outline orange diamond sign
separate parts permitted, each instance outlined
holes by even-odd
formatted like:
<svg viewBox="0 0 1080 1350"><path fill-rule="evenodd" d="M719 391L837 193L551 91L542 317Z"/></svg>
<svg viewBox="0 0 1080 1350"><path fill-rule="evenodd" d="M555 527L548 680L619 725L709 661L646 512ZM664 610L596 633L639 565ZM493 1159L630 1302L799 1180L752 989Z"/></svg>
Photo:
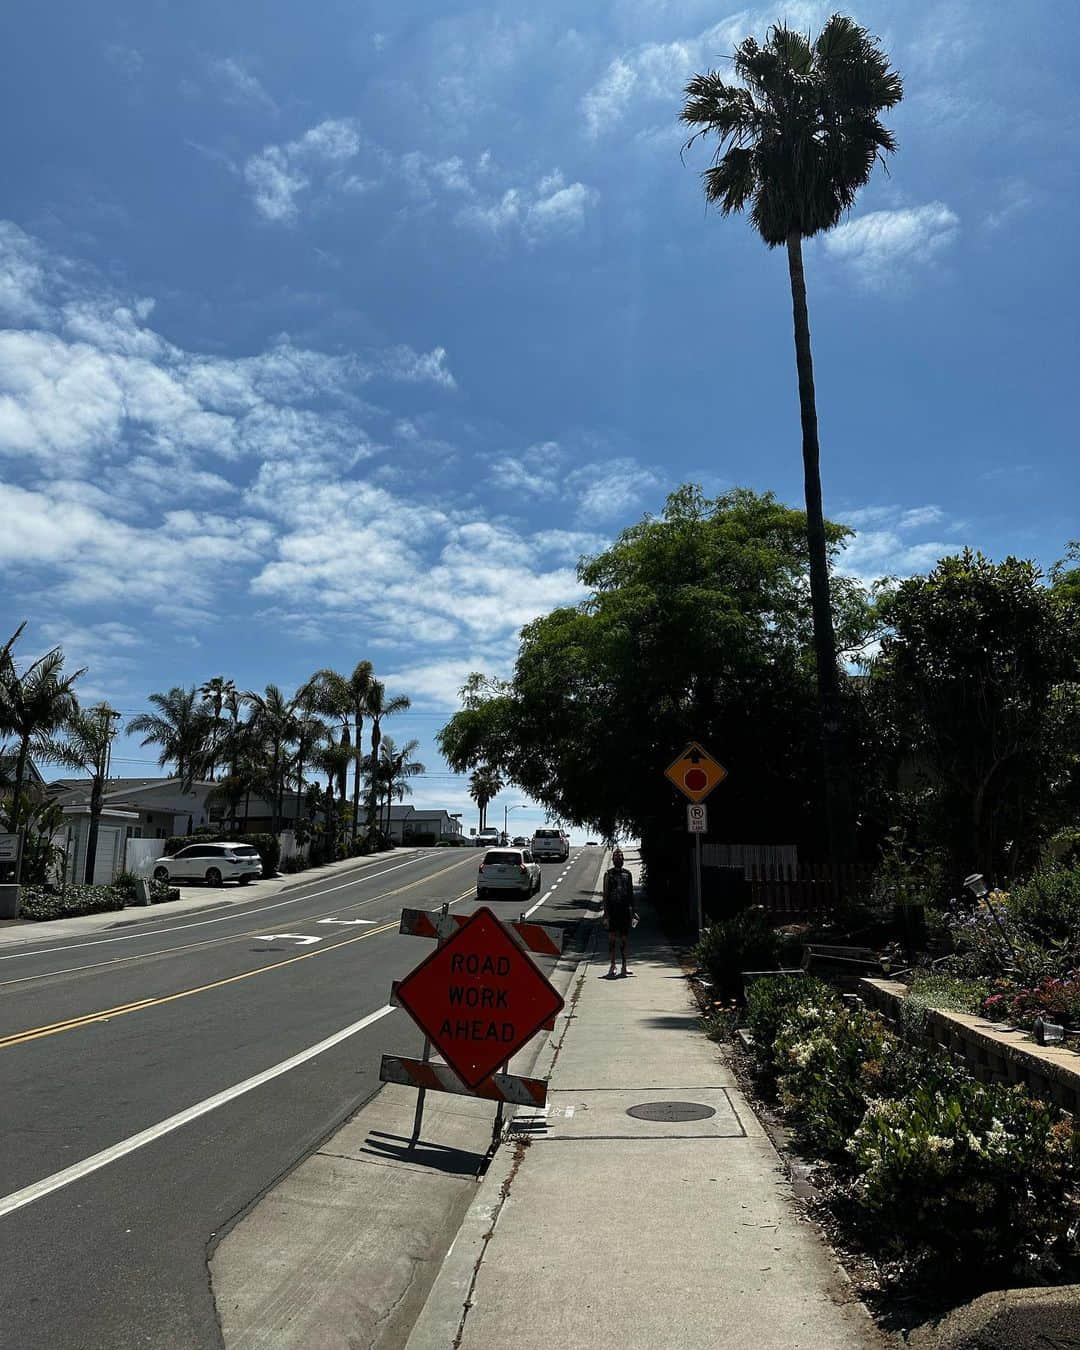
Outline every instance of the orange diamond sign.
<svg viewBox="0 0 1080 1350"><path fill-rule="evenodd" d="M719 783L727 777L727 770L697 742L691 742L665 771L665 776L692 802L696 803L705 799Z"/></svg>

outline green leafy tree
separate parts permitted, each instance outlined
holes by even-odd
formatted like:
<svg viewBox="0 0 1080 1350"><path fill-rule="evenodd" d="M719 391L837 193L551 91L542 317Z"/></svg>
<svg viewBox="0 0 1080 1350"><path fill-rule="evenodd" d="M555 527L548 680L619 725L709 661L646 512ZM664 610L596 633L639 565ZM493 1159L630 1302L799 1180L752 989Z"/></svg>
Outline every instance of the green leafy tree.
<svg viewBox="0 0 1080 1350"><path fill-rule="evenodd" d="M377 769L380 759L380 746L382 738L382 723L385 718L407 710L411 707L411 700L403 695L388 697L383 682L371 679L364 701L364 710L371 724L370 763ZM378 818L378 798L379 786L376 773L370 778L367 827L369 839L374 839Z"/></svg>
<svg viewBox="0 0 1080 1350"><path fill-rule="evenodd" d="M380 777L386 802L385 833L390 834L390 807L394 800L401 801L412 792L407 779L423 774L426 770L424 764L414 758L420 742L412 738L399 747L391 736L387 735L383 740L380 752Z"/></svg>
<svg viewBox="0 0 1080 1350"><path fill-rule="evenodd" d="M90 812L84 876L85 884L92 884L93 880L111 742L115 732L115 722L121 715L103 702L90 708L75 710L65 724L62 741L55 746L54 759L65 767L87 773L91 780Z"/></svg>
<svg viewBox="0 0 1080 1350"><path fill-rule="evenodd" d="M298 705L295 699L289 701L277 684L269 683L262 694L249 690L243 695L251 710L250 727L254 736L262 741L270 768L270 780L273 786L272 803L272 832L276 833L280 828L286 777L289 761L289 747L298 738Z"/></svg>
<svg viewBox="0 0 1080 1350"><path fill-rule="evenodd" d="M763 45L748 37L735 50L732 69L739 82L730 82L714 71L695 76L687 87L681 121L696 129L686 147L702 136L716 136L715 163L703 173L706 200L727 215L748 209L751 223L769 248L786 247L791 291L800 404L809 563L827 807L834 861L851 847L852 803L843 730L842 699L829 591L828 548L822 501L818 423L801 240L833 228L853 205L879 158L895 149L894 135L879 121L879 113L900 103L903 83L872 35L848 18L834 14L814 42L781 24L771 28Z"/></svg>
<svg viewBox="0 0 1080 1350"><path fill-rule="evenodd" d="M322 699L318 709L341 720L344 740L346 735L359 752L362 745L363 724L375 679L371 662L365 660L357 663L350 675L346 677L331 669L323 669L317 672L310 683L321 691ZM351 837L354 848L358 840L363 756L359 753L354 757L353 772Z"/></svg>
<svg viewBox="0 0 1080 1350"><path fill-rule="evenodd" d="M28 760L32 757L41 762L56 762L57 736L77 712L78 704L74 687L86 668L64 673L64 653L58 646L20 670L13 651L25 629L24 621L0 650L0 736L12 736L15 746L15 763L8 827L13 834L19 830Z"/></svg>
<svg viewBox="0 0 1080 1350"><path fill-rule="evenodd" d="M203 767L213 732L213 719L195 685L186 687L174 686L167 693L153 692L147 700L157 711L136 714L128 721L126 729L129 734L142 734L141 746L156 745L160 747L158 763L161 767L174 763L176 775L186 787L190 787Z"/></svg>
<svg viewBox="0 0 1080 1350"><path fill-rule="evenodd" d="M222 714L236 703L236 686L232 680L219 675L212 678L201 685L198 692L212 719L207 742L204 748L205 764L203 770L210 781L214 781L223 743L227 738L227 732L222 725Z"/></svg>
<svg viewBox="0 0 1080 1350"><path fill-rule="evenodd" d="M491 801L503 790L504 782L498 771L488 765L473 772L469 782L469 794L478 807L479 817L479 827L482 831L487 825L487 808Z"/></svg>
<svg viewBox="0 0 1080 1350"><path fill-rule="evenodd" d="M638 836L655 863L652 880L681 864L686 833L682 805L662 771L689 739L700 739L721 759L732 775L710 802L712 838L738 843L792 841L810 858L819 857L821 773L815 734L813 623L807 583L808 555L805 515L764 494L738 489L712 500L688 485L670 496L662 514L629 527L609 549L580 563L579 576L590 593L579 606L557 609L525 627L512 682L460 710L439 733L439 745L453 769L462 773L491 766L561 819L594 826L603 837ZM876 619L858 585L846 582L833 591L834 621L842 647L858 651ZM828 547L838 550L848 531L826 521Z"/></svg>
<svg viewBox="0 0 1080 1350"><path fill-rule="evenodd" d="M1035 564L1011 557L998 564L969 549L940 561L930 574L901 581L881 599L881 615L888 627L872 675L884 721L893 721L909 770L927 783L934 807L927 828L949 851L958 872L1008 873L1034 856L1043 838L1075 810L1080 749L1080 700L1077 695L1080 610L1073 599L1045 586Z"/></svg>

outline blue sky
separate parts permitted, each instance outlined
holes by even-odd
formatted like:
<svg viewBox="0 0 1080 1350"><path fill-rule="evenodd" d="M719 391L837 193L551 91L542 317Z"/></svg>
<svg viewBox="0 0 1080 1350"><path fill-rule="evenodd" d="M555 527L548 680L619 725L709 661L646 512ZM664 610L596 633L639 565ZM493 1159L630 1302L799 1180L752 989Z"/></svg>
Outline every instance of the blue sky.
<svg viewBox="0 0 1080 1350"><path fill-rule="evenodd" d="M807 1L740 10L691 0L462 4L115 1L105 8L60 1L17 10L0 97L5 185L0 245L0 597L8 629L29 617L26 656L56 642L89 671L83 689L129 712L145 707L146 692L226 673L242 686L296 685L316 667L367 658L415 710L390 730L421 739L432 776L417 786L416 802L466 805L430 743L468 670L508 671L522 622L579 596L573 565L687 479L715 490L742 483L800 501L801 470L786 265L740 222L705 213L699 188L705 153L679 158L681 85L777 18L817 27L832 7ZM807 251L827 512L859 527L845 564L864 577L921 569L961 544L1053 562L1079 532L1075 416L1076 145L1080 108L1072 65L1080 14L1071 4L996 5L866 1L846 11L881 35L908 91L892 118L901 150L842 226ZM151 751L120 741L117 771L153 772Z"/></svg>

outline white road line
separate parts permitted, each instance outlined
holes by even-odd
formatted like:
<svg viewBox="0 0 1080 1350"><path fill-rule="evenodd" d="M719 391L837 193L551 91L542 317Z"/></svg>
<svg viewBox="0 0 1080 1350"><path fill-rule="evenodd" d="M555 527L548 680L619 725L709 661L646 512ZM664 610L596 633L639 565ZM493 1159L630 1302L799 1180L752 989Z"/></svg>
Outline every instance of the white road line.
<svg viewBox="0 0 1080 1350"><path fill-rule="evenodd" d="M319 924L327 925L350 926L358 926L373 925L379 921L362 919L344 920L334 917L332 918L323 918L315 921Z"/></svg>
<svg viewBox="0 0 1080 1350"><path fill-rule="evenodd" d="M37 1201L91 1174L301 1065L363 1030L395 1010L390 1004L385 1006L283 1061L67 1168L8 1195L0 1198L0 1218Z"/></svg>
<svg viewBox="0 0 1080 1350"><path fill-rule="evenodd" d="M277 933L264 935L253 935L252 940L261 941L289 940L301 945L309 945L316 944L322 941L321 936L312 936L287 933Z"/></svg>
<svg viewBox="0 0 1080 1350"><path fill-rule="evenodd" d="M147 937L156 937L171 933L222 922L238 917L244 919L257 916L270 910L311 899L357 884L357 880L364 881L382 876L423 859L413 858L373 874L367 872L360 878L305 895L267 905L240 914L234 913L164 929L107 937L76 944L33 950L28 952L20 951L0 956L1 961L33 956L45 956L64 951Z"/></svg>

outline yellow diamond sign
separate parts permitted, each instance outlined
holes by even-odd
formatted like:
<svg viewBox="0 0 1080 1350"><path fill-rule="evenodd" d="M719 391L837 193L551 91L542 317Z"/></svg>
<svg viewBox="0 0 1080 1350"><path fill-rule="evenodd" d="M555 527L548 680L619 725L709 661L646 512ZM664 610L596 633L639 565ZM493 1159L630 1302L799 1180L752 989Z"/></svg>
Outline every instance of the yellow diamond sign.
<svg viewBox="0 0 1080 1350"><path fill-rule="evenodd" d="M715 787L727 777L727 770L697 742L691 742L686 748L665 770L665 776L692 802L700 802L710 794Z"/></svg>

